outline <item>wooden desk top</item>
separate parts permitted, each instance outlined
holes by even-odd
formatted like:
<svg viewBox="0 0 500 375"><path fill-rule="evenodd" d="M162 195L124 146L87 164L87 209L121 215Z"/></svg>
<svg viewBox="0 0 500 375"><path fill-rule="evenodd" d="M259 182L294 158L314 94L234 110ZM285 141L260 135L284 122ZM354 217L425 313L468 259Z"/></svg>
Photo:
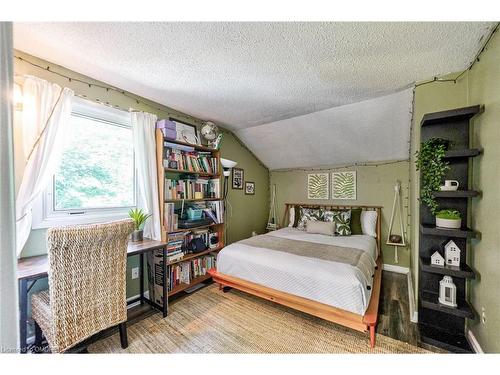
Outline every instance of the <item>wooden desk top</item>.
<svg viewBox="0 0 500 375"><path fill-rule="evenodd" d="M20 279L34 279L44 277L48 274L48 259L47 255L39 255L41 256L36 256L18 259L17 278ZM164 248L168 243L149 239L144 239L143 241L133 242L129 240L127 251L127 256L133 256L150 251Z"/></svg>

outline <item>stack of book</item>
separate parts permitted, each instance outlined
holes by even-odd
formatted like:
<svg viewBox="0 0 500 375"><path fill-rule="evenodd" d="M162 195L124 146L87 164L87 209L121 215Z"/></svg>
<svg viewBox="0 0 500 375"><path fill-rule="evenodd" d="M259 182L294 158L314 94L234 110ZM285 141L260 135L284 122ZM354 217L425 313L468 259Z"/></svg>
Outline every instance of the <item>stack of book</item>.
<svg viewBox="0 0 500 375"><path fill-rule="evenodd" d="M182 262L177 264L170 267L170 274L168 280L168 286L169 290L170 290L177 286L181 284L190 284L191 280L191 262Z"/></svg>
<svg viewBox="0 0 500 375"><path fill-rule="evenodd" d="M173 143L165 142L163 166L167 168L185 171L205 173L218 174L219 170L217 158L213 157L211 152L199 152L192 150L192 151L185 147L174 144Z"/></svg>
<svg viewBox="0 0 500 375"><path fill-rule="evenodd" d="M185 253L185 247L189 232L177 232L169 234L168 238L167 251L167 261L170 262L176 261L182 259Z"/></svg>
<svg viewBox="0 0 500 375"><path fill-rule="evenodd" d="M192 276L194 278L206 275L207 271L212 268L215 268L216 264L216 255L211 254L209 255L197 258L191 261Z"/></svg>
<svg viewBox="0 0 500 375"><path fill-rule="evenodd" d="M193 199L214 198L218 198L220 195L220 179L200 178L202 177L194 179L190 178L186 179L165 179L165 186L164 193L165 199Z"/></svg>

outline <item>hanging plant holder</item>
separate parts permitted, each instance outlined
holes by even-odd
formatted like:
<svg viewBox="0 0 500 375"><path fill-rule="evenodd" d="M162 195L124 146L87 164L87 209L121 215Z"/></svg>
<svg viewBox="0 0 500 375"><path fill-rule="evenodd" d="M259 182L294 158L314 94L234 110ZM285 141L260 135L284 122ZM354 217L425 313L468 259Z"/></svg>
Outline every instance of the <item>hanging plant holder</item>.
<svg viewBox="0 0 500 375"><path fill-rule="evenodd" d="M398 263L398 247L406 247L405 235L403 221L403 207L401 197L401 185L399 181L397 181L394 187L394 198L393 205L387 239L386 245L394 246L395 254L395 263ZM399 234L393 232L394 227L395 217L397 212L399 212Z"/></svg>

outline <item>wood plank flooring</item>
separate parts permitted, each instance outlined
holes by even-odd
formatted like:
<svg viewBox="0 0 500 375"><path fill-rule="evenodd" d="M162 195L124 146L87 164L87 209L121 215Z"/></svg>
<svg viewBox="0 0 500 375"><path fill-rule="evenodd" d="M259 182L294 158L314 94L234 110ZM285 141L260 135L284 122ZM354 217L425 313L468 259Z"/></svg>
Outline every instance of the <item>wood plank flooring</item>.
<svg viewBox="0 0 500 375"><path fill-rule="evenodd" d="M383 271L382 278L382 285L381 298L379 308L379 321L377 327L377 333L382 334L401 341L407 342L413 345L419 345L419 336L417 324L410 321L409 301L407 275L387 271Z"/></svg>

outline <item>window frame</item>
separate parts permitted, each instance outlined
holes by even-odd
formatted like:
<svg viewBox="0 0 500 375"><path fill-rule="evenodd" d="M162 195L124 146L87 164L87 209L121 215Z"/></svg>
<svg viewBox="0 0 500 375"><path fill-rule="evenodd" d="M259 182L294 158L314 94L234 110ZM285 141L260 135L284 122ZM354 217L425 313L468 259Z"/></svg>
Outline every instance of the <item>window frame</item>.
<svg viewBox="0 0 500 375"><path fill-rule="evenodd" d="M83 224L90 224L123 219L128 217L128 211L132 208L136 207L138 198L137 171L135 163L135 154L133 154L134 189L134 205L123 207L95 208L57 210L55 208L55 175L52 176L50 184L40 195L36 200L33 208L32 217L32 229L42 229L59 226ZM71 115L90 119L110 125L126 128L131 130L132 126L130 113L117 109L93 102L89 100L76 97L73 100L73 105Z"/></svg>

